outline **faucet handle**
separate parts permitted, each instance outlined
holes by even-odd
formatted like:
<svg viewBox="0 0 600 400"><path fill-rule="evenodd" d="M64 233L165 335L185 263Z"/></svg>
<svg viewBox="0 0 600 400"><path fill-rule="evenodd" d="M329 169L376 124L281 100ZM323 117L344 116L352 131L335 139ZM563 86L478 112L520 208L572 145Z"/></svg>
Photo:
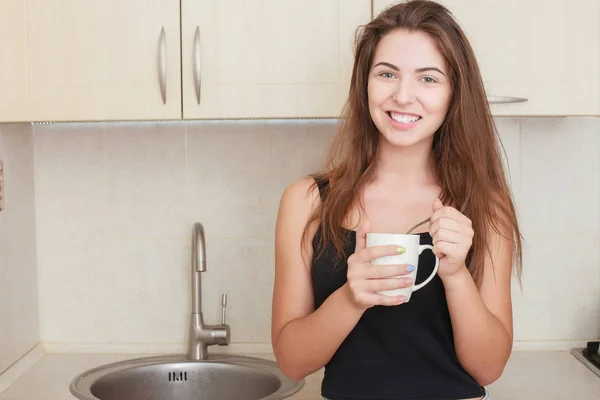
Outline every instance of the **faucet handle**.
<svg viewBox="0 0 600 400"><path fill-rule="evenodd" d="M221 320L222 325L225 325L226 323L226 315L227 299L227 295L228 294L224 293L222 295L222 322Z"/></svg>

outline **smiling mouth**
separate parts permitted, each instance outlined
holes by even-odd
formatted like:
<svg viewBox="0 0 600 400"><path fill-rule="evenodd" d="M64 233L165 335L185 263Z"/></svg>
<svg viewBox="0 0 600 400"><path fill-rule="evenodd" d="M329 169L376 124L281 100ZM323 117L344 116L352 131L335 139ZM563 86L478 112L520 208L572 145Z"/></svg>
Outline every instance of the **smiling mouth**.
<svg viewBox="0 0 600 400"><path fill-rule="evenodd" d="M387 112L388 116L396 122L404 124L410 124L419 121L422 117L414 115L401 114L395 113L388 111L390 112Z"/></svg>

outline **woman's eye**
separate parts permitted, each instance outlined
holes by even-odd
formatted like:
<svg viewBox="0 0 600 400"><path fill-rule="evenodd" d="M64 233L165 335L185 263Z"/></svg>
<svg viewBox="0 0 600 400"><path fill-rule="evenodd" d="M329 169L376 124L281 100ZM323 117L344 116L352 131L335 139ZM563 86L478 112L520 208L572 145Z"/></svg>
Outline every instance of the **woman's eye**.
<svg viewBox="0 0 600 400"><path fill-rule="evenodd" d="M424 77L423 79L425 83L434 83L437 81L434 78L430 77Z"/></svg>
<svg viewBox="0 0 600 400"><path fill-rule="evenodd" d="M385 77L383 78L388 78L390 79L394 77L394 75L392 73L388 72L384 72L379 75Z"/></svg>

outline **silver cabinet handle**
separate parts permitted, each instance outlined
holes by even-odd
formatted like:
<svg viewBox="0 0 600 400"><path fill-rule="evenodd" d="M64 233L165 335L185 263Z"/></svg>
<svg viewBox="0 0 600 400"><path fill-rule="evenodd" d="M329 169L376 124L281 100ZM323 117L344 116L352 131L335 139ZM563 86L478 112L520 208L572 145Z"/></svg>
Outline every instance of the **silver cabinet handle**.
<svg viewBox="0 0 600 400"><path fill-rule="evenodd" d="M201 54L200 35L200 31L198 25L196 28L194 41L193 64L194 81L195 85L196 96L198 104L200 104L201 98Z"/></svg>
<svg viewBox="0 0 600 400"><path fill-rule="evenodd" d="M166 72L167 74L166 67L167 69L166 60L166 44L165 37L166 35L164 25L161 31L159 43L159 77L161 93L163 104L166 104L166 93L167 79Z"/></svg>
<svg viewBox="0 0 600 400"><path fill-rule="evenodd" d="M522 102L526 102L529 100L525 98L516 97L498 96L488 96L487 99L489 103L498 104L518 103Z"/></svg>

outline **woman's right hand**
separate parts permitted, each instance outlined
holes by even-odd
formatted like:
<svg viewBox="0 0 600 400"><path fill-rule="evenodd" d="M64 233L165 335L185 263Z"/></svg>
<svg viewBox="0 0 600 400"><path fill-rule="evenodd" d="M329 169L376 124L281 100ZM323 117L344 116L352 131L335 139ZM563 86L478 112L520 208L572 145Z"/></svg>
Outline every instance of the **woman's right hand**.
<svg viewBox="0 0 600 400"><path fill-rule="evenodd" d="M385 290L390 290L409 287L414 283L409 277L401 278L395 278L400 275L407 275L412 271L408 271L410 264L394 265L381 265L373 266L369 263L374 259L384 256L401 254L404 249L396 245L385 245L366 248L366 234L371 230L368 221L356 232L356 244L355 251L348 259L348 265L347 282L344 286L349 295L349 299L355 307L364 310L376 305L393 306L406 302L406 296L390 296L376 293Z"/></svg>

